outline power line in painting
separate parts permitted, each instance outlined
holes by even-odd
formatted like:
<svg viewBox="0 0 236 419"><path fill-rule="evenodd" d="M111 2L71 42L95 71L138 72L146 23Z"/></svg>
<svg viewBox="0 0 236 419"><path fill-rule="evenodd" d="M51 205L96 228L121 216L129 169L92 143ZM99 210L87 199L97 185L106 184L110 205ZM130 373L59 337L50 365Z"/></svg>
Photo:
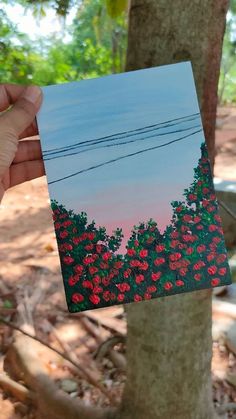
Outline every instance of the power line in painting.
<svg viewBox="0 0 236 419"><path fill-rule="evenodd" d="M194 120L200 116L200 113L196 113L188 115L183 117L177 118L159 123L150 125L143 127L117 133L90 140L81 141L73 144L62 147L59 147L51 149L45 150L43 154L47 157L53 155L68 151L89 145L93 145L105 142L114 141L126 138L153 131L162 129L176 125Z"/></svg>
<svg viewBox="0 0 236 419"><path fill-rule="evenodd" d="M60 152L60 154L52 156L46 157L43 159L46 161L52 160L69 156L72 156L86 152L95 150L103 148L107 148L114 147L131 143L147 140L147 139L159 137L171 134L179 133L184 132L195 129L195 128L199 128L202 126L199 124L193 126L176 130L172 131L168 131L163 133L157 134L157 133L147 136L126 141L115 143L102 145L98 145L94 147L85 148L81 150L77 151L70 152L69 153L70 149L66 150L67 151L66 155L64 151Z"/></svg>
<svg viewBox="0 0 236 419"><path fill-rule="evenodd" d="M143 153L150 151L155 150L159 148L165 147L173 143L178 142L191 137L192 136L203 131L200 129L196 131L179 138L175 139L163 144L143 149L133 153L128 154L97 164L73 173L69 175L63 177L47 183L50 184L54 184L60 182L78 175L87 172L116 162L127 158L142 154Z"/></svg>

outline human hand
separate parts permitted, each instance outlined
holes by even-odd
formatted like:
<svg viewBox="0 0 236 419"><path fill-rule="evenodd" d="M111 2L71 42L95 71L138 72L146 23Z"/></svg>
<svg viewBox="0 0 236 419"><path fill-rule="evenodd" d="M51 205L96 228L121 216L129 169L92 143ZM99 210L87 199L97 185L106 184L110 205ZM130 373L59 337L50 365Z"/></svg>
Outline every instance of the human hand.
<svg viewBox="0 0 236 419"><path fill-rule="evenodd" d="M45 174L39 139L23 140L27 137L38 136L38 130L35 117L42 103L42 93L39 87L35 86L31 86L27 87L10 84L0 84L0 117L0 201L5 191L11 187L24 182L41 176Z"/></svg>

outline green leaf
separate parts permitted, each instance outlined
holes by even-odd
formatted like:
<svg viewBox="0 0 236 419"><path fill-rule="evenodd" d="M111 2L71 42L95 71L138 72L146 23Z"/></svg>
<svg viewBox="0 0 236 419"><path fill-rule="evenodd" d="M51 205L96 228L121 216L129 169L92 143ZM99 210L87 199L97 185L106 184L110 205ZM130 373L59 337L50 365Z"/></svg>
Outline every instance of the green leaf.
<svg viewBox="0 0 236 419"><path fill-rule="evenodd" d="M111 18L115 18L122 14L126 9L127 7L127 0L106 0L106 5L107 11L109 15Z"/></svg>

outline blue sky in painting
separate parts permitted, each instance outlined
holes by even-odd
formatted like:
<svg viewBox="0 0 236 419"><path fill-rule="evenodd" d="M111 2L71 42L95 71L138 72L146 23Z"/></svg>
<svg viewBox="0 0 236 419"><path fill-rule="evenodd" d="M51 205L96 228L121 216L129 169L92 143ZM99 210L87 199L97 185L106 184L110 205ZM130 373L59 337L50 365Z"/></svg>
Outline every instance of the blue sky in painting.
<svg viewBox="0 0 236 419"><path fill-rule="evenodd" d="M135 135L126 139L113 139L114 147L104 147L105 143L92 146L80 146L71 151L83 151L79 154L45 161L48 183L55 180L106 161L166 143L197 131L201 131L181 141L173 143L169 146L142 153L83 173L60 182L49 185L50 196L77 212L86 211L90 220L94 219L98 224L107 226L109 232L118 227L123 227L126 237L130 233L132 226L138 222L154 218L163 231L171 219L171 211L170 201L182 198L183 189L189 186L193 179L193 169L197 164L200 154L200 144L204 139L200 117L191 120L177 121L178 124L142 134ZM143 70L73 83L43 88L44 102L38 117L42 148L45 157L50 155L45 151L78 143L183 117L199 112L192 71L190 62ZM137 140L127 144L125 140Z"/></svg>

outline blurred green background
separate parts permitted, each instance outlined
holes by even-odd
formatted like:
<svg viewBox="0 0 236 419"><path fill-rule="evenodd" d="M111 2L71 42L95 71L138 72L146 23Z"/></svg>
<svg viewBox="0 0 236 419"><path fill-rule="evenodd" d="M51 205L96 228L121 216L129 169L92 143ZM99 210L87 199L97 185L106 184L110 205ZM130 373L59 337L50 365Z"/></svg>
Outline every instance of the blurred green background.
<svg viewBox="0 0 236 419"><path fill-rule="evenodd" d="M128 0L82 0L78 1L70 0L9 0L1 2L0 19L0 72L1 82L8 82L44 85L61 83L110 74L124 71L127 39L127 20ZM236 103L236 97L236 4L236 0L231 0L227 18L227 23L224 42L219 89L219 103Z"/></svg>

